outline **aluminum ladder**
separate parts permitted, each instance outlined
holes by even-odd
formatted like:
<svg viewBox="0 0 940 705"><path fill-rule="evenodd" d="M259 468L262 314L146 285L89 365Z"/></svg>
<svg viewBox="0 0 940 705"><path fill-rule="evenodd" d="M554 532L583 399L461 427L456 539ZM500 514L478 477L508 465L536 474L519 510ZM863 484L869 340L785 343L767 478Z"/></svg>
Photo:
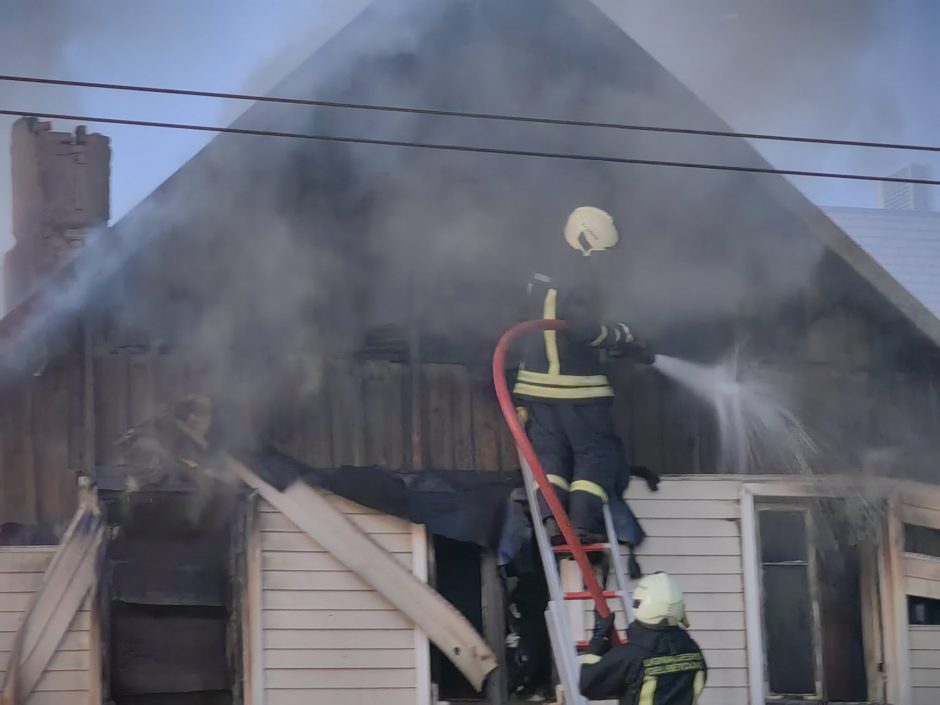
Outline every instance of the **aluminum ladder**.
<svg viewBox="0 0 940 705"><path fill-rule="evenodd" d="M592 600L592 595L588 590L568 591L563 590L558 561L560 557L572 552L567 545L552 546L545 528L537 497L537 489L532 470L520 452L519 457L524 476L533 525L550 597L545 616L556 666L564 691L564 703L574 705L583 705L588 702L579 692L579 673L578 648L587 646L587 642L582 640L583 635L574 635L566 602ZM620 551L609 507L605 504L603 508L605 526L608 543L580 545L586 553L605 553L609 555L611 571L615 577L616 589L602 591L606 600L620 600L628 623L633 620L632 607L623 556Z"/></svg>

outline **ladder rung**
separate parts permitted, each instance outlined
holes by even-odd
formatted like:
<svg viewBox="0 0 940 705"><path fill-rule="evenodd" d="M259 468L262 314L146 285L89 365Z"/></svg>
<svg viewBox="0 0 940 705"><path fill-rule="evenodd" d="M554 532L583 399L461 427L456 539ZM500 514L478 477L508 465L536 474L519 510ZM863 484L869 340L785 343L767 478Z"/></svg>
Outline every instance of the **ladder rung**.
<svg viewBox="0 0 940 705"><path fill-rule="evenodd" d="M586 591L580 591L578 592L569 592L565 593L564 598L566 600L587 600L592 599L591 593ZM619 593L612 590L606 590L602 592L604 598L610 599L619 597Z"/></svg>
<svg viewBox="0 0 940 705"><path fill-rule="evenodd" d="M582 544L580 548L586 552L601 552L609 550L609 544L605 543L599 543L597 544ZM571 553L571 548L567 545L560 545L558 546L553 546L552 549L555 553Z"/></svg>

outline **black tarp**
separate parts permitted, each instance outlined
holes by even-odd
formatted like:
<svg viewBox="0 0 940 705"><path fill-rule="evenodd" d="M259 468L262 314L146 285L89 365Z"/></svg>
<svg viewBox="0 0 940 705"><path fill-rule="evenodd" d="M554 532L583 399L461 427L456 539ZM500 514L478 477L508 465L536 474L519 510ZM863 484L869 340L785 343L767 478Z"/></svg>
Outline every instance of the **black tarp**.
<svg viewBox="0 0 940 705"><path fill-rule="evenodd" d="M329 491L370 508L426 526L428 532L455 540L477 544L497 553L501 564L511 560L531 534L531 526L523 506L513 499L513 491L522 486L521 474L488 471L392 470L377 467L326 469L314 469L272 448L267 448L241 458L263 479L280 491L298 481ZM633 514L622 500L618 491L610 505L619 541L637 546L645 535ZM626 488L626 473L621 487Z"/></svg>

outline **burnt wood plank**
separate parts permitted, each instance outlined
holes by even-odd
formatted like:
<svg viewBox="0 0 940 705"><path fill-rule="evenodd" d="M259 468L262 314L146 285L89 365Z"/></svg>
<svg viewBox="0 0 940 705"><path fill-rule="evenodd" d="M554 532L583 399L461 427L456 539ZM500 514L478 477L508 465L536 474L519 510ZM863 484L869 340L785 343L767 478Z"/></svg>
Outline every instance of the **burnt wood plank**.
<svg viewBox="0 0 940 705"><path fill-rule="evenodd" d="M472 404L472 395L470 374L467 368L461 365L451 366L452 386L452 395L454 452L454 467L458 470L470 470L474 468L473 433Z"/></svg>
<svg viewBox="0 0 940 705"><path fill-rule="evenodd" d="M475 469L495 471L500 470L500 440L496 425L501 420L497 418L498 410L494 393L489 385L478 381L472 385L471 394L474 459Z"/></svg>
<svg viewBox="0 0 940 705"><path fill-rule="evenodd" d="M113 692L115 696L166 693L186 693L225 690L228 685L226 657L226 620L223 616L200 614L194 610L185 614L164 609L135 607L116 610L112 617L112 676Z"/></svg>
<svg viewBox="0 0 940 705"><path fill-rule="evenodd" d="M0 412L2 420L2 462L0 502L3 522L15 522L25 524L35 524L38 518L36 480L33 453L33 442L30 418L31 392L28 384L21 383L7 387L0 403Z"/></svg>
<svg viewBox="0 0 940 705"><path fill-rule="evenodd" d="M95 387L96 456L101 464L123 464L123 451L117 442L124 434L128 428L127 401L127 357L120 354L103 354L96 357L94 373Z"/></svg>
<svg viewBox="0 0 940 705"><path fill-rule="evenodd" d="M305 397L301 410L303 433L303 447L302 460L314 468L323 469L334 467L332 416L330 412L329 396L325 380L321 379L318 389Z"/></svg>
<svg viewBox="0 0 940 705"><path fill-rule="evenodd" d="M403 379L401 366L385 361L374 360L363 362L363 390L366 421L365 425L367 452L367 464L394 469L403 467L404 427L402 396Z"/></svg>
<svg viewBox="0 0 940 705"><path fill-rule="evenodd" d="M422 366L424 386L423 390L425 417L423 426L427 435L427 446L429 450L429 466L435 469L444 470L454 469L454 437L451 381L447 364L427 364Z"/></svg>
<svg viewBox="0 0 940 705"><path fill-rule="evenodd" d="M338 466L349 466L360 467L365 464L365 416L363 407L361 370L358 364L350 361L333 361L328 364L327 380L333 421L332 428L334 460Z"/></svg>
<svg viewBox="0 0 940 705"><path fill-rule="evenodd" d="M37 509L41 521L57 524L67 522L73 512L76 478L69 468L68 447L69 421L69 392L65 378L66 370L63 359L59 359L46 366L41 375L32 377L32 391L34 402L31 406L32 418L32 436L38 440L34 449L37 489Z"/></svg>

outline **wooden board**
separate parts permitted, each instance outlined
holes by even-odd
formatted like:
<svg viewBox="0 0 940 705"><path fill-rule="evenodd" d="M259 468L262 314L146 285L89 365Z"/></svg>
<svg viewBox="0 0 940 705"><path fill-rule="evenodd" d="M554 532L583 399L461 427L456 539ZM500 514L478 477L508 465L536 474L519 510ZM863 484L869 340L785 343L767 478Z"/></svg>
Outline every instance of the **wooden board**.
<svg viewBox="0 0 940 705"><path fill-rule="evenodd" d="M742 482L736 480L700 478L685 477L672 479L664 477L657 492L650 491L644 482L639 481L631 482L626 494L627 500L631 502L638 500L656 500L663 501L692 500L698 502L703 502L707 500L728 500L736 502L740 499L742 486ZM680 518L684 515L677 514L675 518Z"/></svg>
<svg viewBox="0 0 940 705"><path fill-rule="evenodd" d="M311 610L307 611L291 610L282 611L276 610L265 610L263 617L264 629L286 629L365 630L402 629L412 628L412 623L402 614L393 610L369 610L353 611L331 610Z"/></svg>
<svg viewBox="0 0 940 705"><path fill-rule="evenodd" d="M201 691L224 690L228 682L226 658L226 621L215 618L177 615L123 614L118 617L112 615L112 680L116 694L177 693Z"/></svg>
<svg viewBox="0 0 940 705"><path fill-rule="evenodd" d="M279 669L265 668L265 683L267 689L272 690L291 688L320 689L341 688L355 690L362 688L378 688L387 689L404 688L413 689L417 686L415 669L306 669L302 670L292 669Z"/></svg>
<svg viewBox="0 0 940 705"><path fill-rule="evenodd" d="M262 548L266 551L291 551L316 553L326 551L323 547L304 534L298 533L264 532L262 536ZM412 547L410 535L392 534L377 534L371 537L381 547L393 553L405 553L410 554Z"/></svg>
<svg viewBox="0 0 940 705"><path fill-rule="evenodd" d="M666 572L676 575L703 575L710 574L714 575L725 574L742 575L742 562L740 556L684 556L680 555L666 556L644 556L641 552L638 556L641 566L646 574L659 571Z"/></svg>
<svg viewBox="0 0 940 705"><path fill-rule="evenodd" d="M748 689L743 687L735 688L723 688L713 687L706 685L699 702L699 705L748 705Z"/></svg>
<svg viewBox="0 0 940 705"><path fill-rule="evenodd" d="M911 650L910 655L912 668L936 669L940 669L940 650Z"/></svg>
<svg viewBox="0 0 940 705"><path fill-rule="evenodd" d="M645 519L642 526L648 536L665 537L727 537L740 535L740 527L738 521L725 519Z"/></svg>
<svg viewBox="0 0 940 705"><path fill-rule="evenodd" d="M404 374L401 365L383 361L365 361L363 365L363 390L365 413L366 445L366 464L392 469L404 468L405 454L405 424L403 412Z"/></svg>
<svg viewBox="0 0 940 705"><path fill-rule="evenodd" d="M474 467L479 470L496 471L500 469L500 435L497 424L504 425L491 384L474 383L471 388L472 429L474 450Z"/></svg>
<svg viewBox="0 0 940 705"><path fill-rule="evenodd" d="M315 553L290 551L289 552L265 550L262 557L262 565L264 570L285 571L349 571L346 567L330 555L326 553ZM411 568L412 562L411 554L400 553L393 555L395 559L404 566Z"/></svg>
<svg viewBox="0 0 940 705"><path fill-rule="evenodd" d="M0 573L0 603L5 599L2 593L21 593L26 592L30 593L37 590L42 579L43 573L39 572L34 572L30 573Z"/></svg>
<svg viewBox="0 0 940 705"><path fill-rule="evenodd" d="M359 631L328 629L304 629L296 628L280 629L266 628L263 637L265 650L278 650L282 649L293 650L325 650L338 652L342 650L375 649L402 649L411 652L414 647L414 630L410 628L385 629L371 633L367 644Z"/></svg>
<svg viewBox="0 0 940 705"><path fill-rule="evenodd" d="M697 629L693 627L689 632L702 649L708 652L716 650L741 650L745 648L745 635L743 631L710 631Z"/></svg>
<svg viewBox="0 0 940 705"><path fill-rule="evenodd" d="M263 605L265 609L280 610L315 610L325 608L332 610L389 610L396 609L376 591L328 591L265 590L263 596Z"/></svg>
<svg viewBox="0 0 940 705"><path fill-rule="evenodd" d="M940 627L936 626L913 626L908 629L909 637L910 650L927 650L940 651Z"/></svg>
<svg viewBox="0 0 940 705"><path fill-rule="evenodd" d="M7 388L0 397L0 486L4 490L0 494L0 514L5 522L14 522L30 525L35 524L38 518L37 492L31 424L31 391L28 383Z"/></svg>
<svg viewBox="0 0 940 705"><path fill-rule="evenodd" d="M272 650L266 654L265 666L270 669L394 669L415 669L415 653L409 649L384 649L364 648L355 650L319 649L294 649Z"/></svg>
<svg viewBox="0 0 940 705"><path fill-rule="evenodd" d="M144 560L112 562L111 600L129 604L150 605L170 605L222 607L227 603L223 593L224 576L220 575L219 567L196 561L153 562Z"/></svg>
<svg viewBox="0 0 940 705"><path fill-rule="evenodd" d="M741 543L737 537L678 538L666 538L652 537L645 540L637 550L637 557L650 556L663 556L692 555L705 557L714 556L741 556Z"/></svg>
<svg viewBox="0 0 940 705"><path fill-rule="evenodd" d="M319 591L324 590L362 591L369 591L373 589L357 576L350 572L281 571L262 571L262 585L264 589L277 590Z"/></svg>
<svg viewBox="0 0 940 705"><path fill-rule="evenodd" d="M94 359L95 405L96 463L106 465L118 465L124 462L124 451L116 443L126 432L130 424L127 406L127 387L128 373L127 356L120 354L101 354Z"/></svg>
<svg viewBox="0 0 940 705"><path fill-rule="evenodd" d="M21 614L14 612L0 612L0 632L15 632L19 626ZM85 611L76 614L69 629L73 631L87 631L90 623L89 612Z"/></svg>
<svg viewBox="0 0 940 705"><path fill-rule="evenodd" d="M78 651L83 651L89 648L89 631L68 631L57 648L57 652ZM11 631L2 631L0 634L0 652L9 652L12 648L13 643L15 636L15 632Z"/></svg>
<svg viewBox="0 0 940 705"><path fill-rule="evenodd" d="M452 381L448 365L436 364L422 365L423 382L423 424L429 456L427 460L428 467L440 470L454 469L454 452L455 436Z"/></svg>
<svg viewBox="0 0 940 705"><path fill-rule="evenodd" d="M940 582L940 558L935 558L907 553L904 556L904 566L905 576L931 581Z"/></svg>
<svg viewBox="0 0 940 705"><path fill-rule="evenodd" d="M337 466L361 467L366 465L365 437L365 415L362 392L362 372L358 364L350 361L331 361L327 367L326 381L331 408L333 449L334 461Z"/></svg>
<svg viewBox="0 0 940 705"><path fill-rule="evenodd" d="M412 689L369 689L365 688L353 689L319 689L315 691L304 689L293 688L271 690L266 695L266 705L314 705L318 703L340 703L344 705L415 705L416 699L416 692ZM728 705L738 705L734 703Z"/></svg>
<svg viewBox="0 0 940 705"><path fill-rule="evenodd" d="M628 498L628 503L635 514L641 521L647 519L732 519L736 520L740 518L740 509L739 502L735 500L712 500L708 501L649 499L645 498L633 499Z"/></svg>
<svg viewBox="0 0 940 705"><path fill-rule="evenodd" d="M389 515L354 515L349 518L358 526L370 534L406 534L410 536L412 524L406 520ZM300 533L296 526L280 513L262 513L259 518L259 523L262 531L269 532L281 532Z"/></svg>
<svg viewBox="0 0 940 705"><path fill-rule="evenodd" d="M32 379L32 435L37 488L37 509L39 517L48 522L68 522L74 512L77 480L74 468L69 467L69 392L62 358L49 362L41 375Z"/></svg>
<svg viewBox="0 0 940 705"><path fill-rule="evenodd" d="M56 550L55 546L47 547L0 547L0 573L44 572L48 566Z"/></svg>

